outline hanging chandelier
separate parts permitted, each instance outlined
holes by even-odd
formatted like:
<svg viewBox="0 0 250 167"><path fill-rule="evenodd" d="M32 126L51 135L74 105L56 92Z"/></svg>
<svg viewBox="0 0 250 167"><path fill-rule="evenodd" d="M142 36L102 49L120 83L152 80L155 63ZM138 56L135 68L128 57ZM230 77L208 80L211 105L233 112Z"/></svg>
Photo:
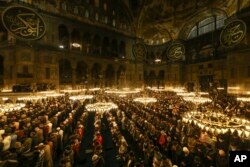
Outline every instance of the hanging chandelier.
<svg viewBox="0 0 250 167"><path fill-rule="evenodd" d="M143 103L144 104L153 103L157 102L157 99L156 98L144 97L138 97L140 98L136 98L132 101Z"/></svg>
<svg viewBox="0 0 250 167"><path fill-rule="evenodd" d="M92 99L93 97L93 95L79 95L75 96L70 96L69 99L74 100L81 100Z"/></svg>
<svg viewBox="0 0 250 167"><path fill-rule="evenodd" d="M191 96L187 97L183 97L183 98L185 101L189 101L197 104L203 104L201 103L211 102L212 100L208 98L202 97L196 97L198 96L192 97L193 96L189 97Z"/></svg>
<svg viewBox="0 0 250 167"><path fill-rule="evenodd" d="M9 103L5 104L1 104L0 107L0 112L7 112L19 110L24 107L25 107L25 104L23 103L17 103L15 104Z"/></svg>
<svg viewBox="0 0 250 167"><path fill-rule="evenodd" d="M228 116L222 113L208 112L204 112L206 113L195 111L190 111L192 112L188 112L183 115L182 121L186 123L192 123L200 128L205 131L210 132L214 134L224 134L230 131L232 133L238 132L237 133L240 138L241 137L250 137L250 123L248 120L236 117L229 118Z"/></svg>
<svg viewBox="0 0 250 167"><path fill-rule="evenodd" d="M43 95L38 95L34 96L28 96L18 97L17 100L24 101L36 101L42 99L46 99L47 97L47 95L41 96Z"/></svg>
<svg viewBox="0 0 250 167"><path fill-rule="evenodd" d="M238 96L237 101L250 102L250 97L239 97Z"/></svg>
<svg viewBox="0 0 250 167"><path fill-rule="evenodd" d="M97 102L99 103L90 104L86 105L86 107L87 111L98 112L104 112L109 111L115 109L119 108L118 107L117 105L111 102Z"/></svg>
<svg viewBox="0 0 250 167"><path fill-rule="evenodd" d="M105 91L105 93L112 94L131 94L138 93L141 91L137 90L109 90Z"/></svg>
<svg viewBox="0 0 250 167"><path fill-rule="evenodd" d="M178 92L176 93L178 96L187 97L194 97L195 95L195 93L193 92Z"/></svg>

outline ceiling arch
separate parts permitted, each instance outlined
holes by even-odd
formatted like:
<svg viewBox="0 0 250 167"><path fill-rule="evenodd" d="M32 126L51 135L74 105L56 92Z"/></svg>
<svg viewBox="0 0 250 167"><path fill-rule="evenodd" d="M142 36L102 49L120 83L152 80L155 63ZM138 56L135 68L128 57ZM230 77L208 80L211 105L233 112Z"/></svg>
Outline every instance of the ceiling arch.
<svg viewBox="0 0 250 167"><path fill-rule="evenodd" d="M175 40L179 38L185 39L187 32L189 32L195 22L203 19L206 17L214 15L224 15L229 17L240 11L245 8L250 7L250 0L124 0L124 1L128 8L135 10L137 12L131 12L133 17L133 25L135 28L135 33L136 37L143 39L146 44L151 45L157 45L165 43L171 40ZM132 4L133 6L130 5L131 1L137 1Z"/></svg>
<svg viewBox="0 0 250 167"><path fill-rule="evenodd" d="M211 9L206 9L199 11L198 11L193 15L188 17L187 20L189 20L185 22L180 29L178 36L179 39L187 39L188 35L191 30L195 25L196 23L201 21L205 19L206 18L214 16L224 15L224 16L228 17L226 12L223 10L216 8L209 8Z"/></svg>

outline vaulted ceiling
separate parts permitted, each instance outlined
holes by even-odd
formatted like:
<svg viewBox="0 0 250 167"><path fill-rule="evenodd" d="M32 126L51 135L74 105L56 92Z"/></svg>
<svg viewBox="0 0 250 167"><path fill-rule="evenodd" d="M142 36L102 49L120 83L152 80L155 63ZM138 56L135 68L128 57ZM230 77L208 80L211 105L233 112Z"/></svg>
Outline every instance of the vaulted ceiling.
<svg viewBox="0 0 250 167"><path fill-rule="evenodd" d="M250 6L250 0L124 0L133 16L133 23L135 27L135 32L137 37L141 38L148 44L154 45L157 44L161 44L173 39L184 38L194 25L196 22L206 18L207 17L215 15L224 15L228 17L234 15L237 11L240 12L241 10Z"/></svg>

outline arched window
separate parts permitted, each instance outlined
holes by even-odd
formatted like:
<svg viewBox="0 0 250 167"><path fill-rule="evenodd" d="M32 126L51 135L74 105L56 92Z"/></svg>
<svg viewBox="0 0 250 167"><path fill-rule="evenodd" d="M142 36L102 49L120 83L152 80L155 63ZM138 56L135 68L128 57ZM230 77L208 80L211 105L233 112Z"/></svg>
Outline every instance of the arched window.
<svg viewBox="0 0 250 167"><path fill-rule="evenodd" d="M67 27L65 25L61 25L58 27L58 31L59 47L62 48L68 48L69 46L69 33Z"/></svg>
<svg viewBox="0 0 250 167"><path fill-rule="evenodd" d="M105 15L104 20L105 24L109 23L108 22L108 17L106 16Z"/></svg>
<svg viewBox="0 0 250 167"><path fill-rule="evenodd" d="M198 36L202 35L215 30L215 29L219 29L224 26L224 22L226 18L226 16L222 15L218 16L215 16L206 18L203 20L197 23L196 24L191 30L188 36L188 39L194 38Z"/></svg>
<svg viewBox="0 0 250 167"><path fill-rule="evenodd" d="M89 11L87 9L85 12L85 17L88 18L89 18Z"/></svg>
<svg viewBox="0 0 250 167"><path fill-rule="evenodd" d="M67 6L66 3L62 3L61 5L62 9L66 11L67 10Z"/></svg>
<svg viewBox="0 0 250 167"><path fill-rule="evenodd" d="M107 4L105 2L103 6L105 13L107 10Z"/></svg>
<svg viewBox="0 0 250 167"><path fill-rule="evenodd" d="M218 29L224 26L224 24L226 17L222 15L218 16L217 15L216 22L216 28Z"/></svg>
<svg viewBox="0 0 250 167"><path fill-rule="evenodd" d="M112 26L115 27L116 25L116 20L114 18L112 21Z"/></svg>
<svg viewBox="0 0 250 167"><path fill-rule="evenodd" d="M121 41L119 47L119 54L121 58L125 58L126 54L126 45L124 41Z"/></svg>
<svg viewBox="0 0 250 167"><path fill-rule="evenodd" d="M74 14L78 14L78 7L74 7Z"/></svg>
<svg viewBox="0 0 250 167"><path fill-rule="evenodd" d="M210 17L208 18L207 18L198 23L198 31L199 29L198 34L201 35L211 31L214 31L215 25L214 27L215 23L215 19L214 17Z"/></svg>
<svg viewBox="0 0 250 167"><path fill-rule="evenodd" d="M95 20L98 21L99 20L99 16L97 12L95 15Z"/></svg>
<svg viewBox="0 0 250 167"><path fill-rule="evenodd" d="M196 37L197 37L197 26L194 26L191 30L189 34L188 39L190 39Z"/></svg>

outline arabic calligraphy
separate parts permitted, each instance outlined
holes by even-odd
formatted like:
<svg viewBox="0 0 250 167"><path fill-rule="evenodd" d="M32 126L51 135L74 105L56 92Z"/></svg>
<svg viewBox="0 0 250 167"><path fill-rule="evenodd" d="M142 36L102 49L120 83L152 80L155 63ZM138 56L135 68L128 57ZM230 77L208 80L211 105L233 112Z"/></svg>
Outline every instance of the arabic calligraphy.
<svg viewBox="0 0 250 167"><path fill-rule="evenodd" d="M169 59L174 60L179 60L184 56L185 52L185 50L184 45L183 45L179 43L174 43L176 44L171 45L168 50L168 55Z"/></svg>
<svg viewBox="0 0 250 167"><path fill-rule="evenodd" d="M143 43L138 43L134 45L133 46L133 52L134 56L138 59L143 59L146 55L147 51L145 45L141 44Z"/></svg>
<svg viewBox="0 0 250 167"><path fill-rule="evenodd" d="M222 46L229 47L237 44L241 42L241 41L244 37L246 32L246 26L244 22L240 20L236 20L226 25L226 27L222 30L220 38Z"/></svg>
<svg viewBox="0 0 250 167"><path fill-rule="evenodd" d="M24 7L16 6L15 6L7 8L3 13L2 16L3 23L6 29L11 33L18 38L28 40L36 40L40 38L44 35L46 31L46 27L44 22L40 16L32 10Z"/></svg>

